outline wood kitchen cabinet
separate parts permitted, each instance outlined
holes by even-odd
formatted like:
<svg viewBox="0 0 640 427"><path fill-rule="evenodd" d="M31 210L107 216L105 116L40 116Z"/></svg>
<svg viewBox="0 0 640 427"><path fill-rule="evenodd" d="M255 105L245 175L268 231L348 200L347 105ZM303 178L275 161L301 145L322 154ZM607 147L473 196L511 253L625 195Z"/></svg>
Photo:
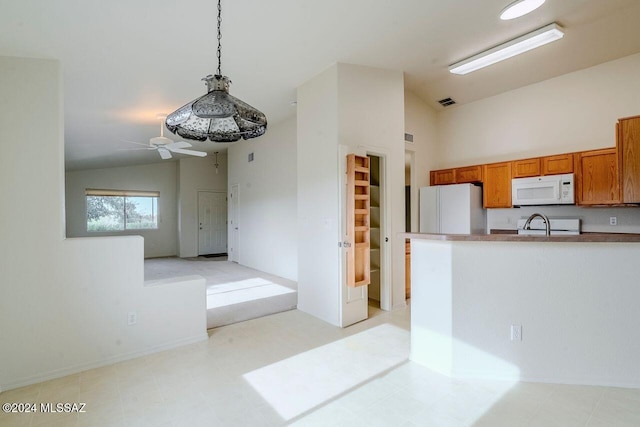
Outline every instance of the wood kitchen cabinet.
<svg viewBox="0 0 640 427"><path fill-rule="evenodd" d="M550 156L542 157L541 160L542 168L541 175L547 175L568 174L574 172L574 155L571 153L565 154Z"/></svg>
<svg viewBox="0 0 640 427"><path fill-rule="evenodd" d="M455 170L455 181L457 184L464 183L480 183L483 181L482 176L482 166L478 165L477 166L473 166L457 168Z"/></svg>
<svg viewBox="0 0 640 427"><path fill-rule="evenodd" d="M430 185L444 185L466 183L482 183L482 172L483 168L480 164L475 166L471 166L431 171L430 174Z"/></svg>
<svg viewBox="0 0 640 427"><path fill-rule="evenodd" d="M452 184L456 183L456 169L447 169L445 170L438 170L430 172L430 181L431 185L443 185Z"/></svg>
<svg viewBox="0 0 640 427"><path fill-rule="evenodd" d="M619 120L616 126L617 145L618 157L620 172L621 197L623 203L640 203L640 115Z"/></svg>
<svg viewBox="0 0 640 427"><path fill-rule="evenodd" d="M537 176L541 176L541 162L540 158L535 158L531 159L517 160L512 162L512 166L513 178L520 178Z"/></svg>
<svg viewBox="0 0 640 427"><path fill-rule="evenodd" d="M512 162L497 163L484 165L483 170L483 208L508 208L512 207L511 185L512 173Z"/></svg>
<svg viewBox="0 0 640 427"><path fill-rule="evenodd" d="M618 169L618 157L616 148L595 150L577 153L574 167L575 169L575 189L576 203L579 205L604 205L617 204L621 203Z"/></svg>

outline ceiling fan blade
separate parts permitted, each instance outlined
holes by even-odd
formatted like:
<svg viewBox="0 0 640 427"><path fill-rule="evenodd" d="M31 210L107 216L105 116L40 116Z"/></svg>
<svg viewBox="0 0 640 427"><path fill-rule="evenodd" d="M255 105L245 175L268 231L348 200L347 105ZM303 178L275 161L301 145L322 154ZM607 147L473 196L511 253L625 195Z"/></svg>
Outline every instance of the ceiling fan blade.
<svg viewBox="0 0 640 427"><path fill-rule="evenodd" d="M177 153L191 155L202 157L204 157L208 154L206 152L191 150L187 150L179 148L169 148L169 150L175 153Z"/></svg>
<svg viewBox="0 0 640 427"><path fill-rule="evenodd" d="M155 148L148 147L146 148L119 148L116 150L121 151L129 151L150 150L154 150Z"/></svg>
<svg viewBox="0 0 640 427"><path fill-rule="evenodd" d="M150 144L146 144L134 141L123 139L121 140L128 143L144 146L146 147L150 147Z"/></svg>
<svg viewBox="0 0 640 427"><path fill-rule="evenodd" d="M171 150L174 149L181 149L191 147L193 145L185 141L177 141L179 142L175 142L165 145L166 148Z"/></svg>
<svg viewBox="0 0 640 427"><path fill-rule="evenodd" d="M169 150L168 150L163 147L159 147L157 150L163 160L169 159L173 157L172 156Z"/></svg>

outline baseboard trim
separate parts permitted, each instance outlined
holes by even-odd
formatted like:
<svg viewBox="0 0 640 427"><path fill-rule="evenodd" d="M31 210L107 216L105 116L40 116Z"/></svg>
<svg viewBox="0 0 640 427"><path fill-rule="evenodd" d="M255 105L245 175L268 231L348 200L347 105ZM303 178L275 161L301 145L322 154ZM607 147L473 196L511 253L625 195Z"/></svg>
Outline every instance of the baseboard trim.
<svg viewBox="0 0 640 427"><path fill-rule="evenodd" d="M35 384L42 382L59 378L88 370L110 365L124 361L133 359L155 353L207 340L209 334L205 332L195 336L173 341L146 349L91 362L76 365L12 381L6 384L0 384L0 392L2 392L17 388Z"/></svg>
<svg viewBox="0 0 640 427"><path fill-rule="evenodd" d="M450 376L455 378L464 379L474 379L519 382L525 382L574 385L599 386L608 387L631 388L636 389L640 388L640 382L618 381L600 377L584 377L580 378L564 377L528 376L515 375L495 372L459 371L454 371Z"/></svg>

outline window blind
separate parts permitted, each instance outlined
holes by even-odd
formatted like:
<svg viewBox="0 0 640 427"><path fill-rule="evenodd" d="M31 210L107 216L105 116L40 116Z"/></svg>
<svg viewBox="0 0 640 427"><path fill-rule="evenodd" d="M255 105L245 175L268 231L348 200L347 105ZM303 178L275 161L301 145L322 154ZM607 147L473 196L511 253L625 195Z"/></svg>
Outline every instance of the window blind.
<svg viewBox="0 0 640 427"><path fill-rule="evenodd" d="M150 191L128 190L120 190L98 189L85 189L86 196L115 196L138 197L160 197L160 191Z"/></svg>

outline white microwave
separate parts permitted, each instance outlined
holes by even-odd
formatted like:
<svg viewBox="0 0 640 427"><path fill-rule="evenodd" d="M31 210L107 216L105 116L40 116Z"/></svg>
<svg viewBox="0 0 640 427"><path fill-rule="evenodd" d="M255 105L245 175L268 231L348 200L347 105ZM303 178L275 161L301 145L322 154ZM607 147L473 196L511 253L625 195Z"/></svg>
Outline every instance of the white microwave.
<svg viewBox="0 0 640 427"><path fill-rule="evenodd" d="M525 178L520 178L512 179L512 205L516 206L539 205L568 204L575 204L574 189L574 174L563 174Z"/></svg>

